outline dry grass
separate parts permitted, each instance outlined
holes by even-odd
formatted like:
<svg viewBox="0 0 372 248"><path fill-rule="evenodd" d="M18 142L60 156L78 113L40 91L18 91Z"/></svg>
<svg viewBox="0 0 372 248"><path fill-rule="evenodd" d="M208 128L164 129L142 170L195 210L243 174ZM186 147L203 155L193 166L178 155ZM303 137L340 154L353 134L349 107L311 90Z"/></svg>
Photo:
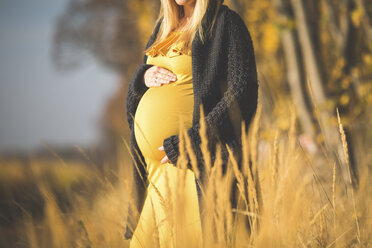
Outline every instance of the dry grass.
<svg viewBox="0 0 372 248"><path fill-rule="evenodd" d="M209 154L202 154L208 163L207 170L208 183L202 188L204 205L203 228L203 240L205 247L371 247L372 224L370 211L372 188L369 182L370 175L368 161L359 166L361 177L357 188L352 187L350 178L345 180L337 170L336 161L316 159L320 154L310 155L298 144L296 134L296 117L292 111L290 127L287 132L275 130L275 138L271 141L260 140L260 108L248 134L243 134L243 170L239 170L236 161L231 157L226 174L222 175L221 160L219 156L211 166ZM103 187L90 199L71 192L73 211L67 213L61 210L51 189L43 180L36 183L45 201L43 220L35 220L24 210L24 231L22 239L27 247L124 247L129 245L123 236L125 227L126 213L129 202L130 182L129 159L119 158L120 164L115 185L95 172L85 176L98 180ZM179 173L179 195L174 202L168 202L165 198L163 206L170 217L166 220L171 226L177 224L181 218L182 198L184 173ZM229 192L233 177L237 178L240 200L239 209L231 209ZM20 168L2 166L1 178L6 179L6 174L18 181L25 177ZM207 142L204 123L202 118L201 132L203 152L207 150ZM339 130L345 153L348 149L340 117ZM184 132L181 139L187 152L192 152L188 138ZM69 176L63 176L64 171L60 169L60 184L69 180ZM190 247L188 243L174 241L177 247ZM40 173L40 167L34 166L31 171L34 175ZM244 224L244 218L248 218L251 230ZM349 162L347 158L343 170L349 170ZM258 196L258 182L262 193L262 200ZM180 172L185 169L182 161L179 165ZM190 155L195 166L195 154ZM81 176L81 172L75 168L76 174ZM248 166L248 160L252 160L252 166ZM183 237L184 241L194 237ZM180 156L185 159L185 153Z"/></svg>

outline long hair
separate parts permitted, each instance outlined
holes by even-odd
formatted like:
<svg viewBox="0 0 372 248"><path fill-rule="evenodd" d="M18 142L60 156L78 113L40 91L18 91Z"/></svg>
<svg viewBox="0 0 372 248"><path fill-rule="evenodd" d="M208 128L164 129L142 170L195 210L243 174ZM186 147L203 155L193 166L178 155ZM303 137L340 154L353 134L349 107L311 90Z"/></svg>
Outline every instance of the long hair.
<svg viewBox="0 0 372 248"><path fill-rule="evenodd" d="M189 26L187 28L179 37L175 42L182 42L185 50L191 49L193 41L197 31L199 34L200 38L203 43L206 37L206 36L212 34L213 26L215 22L218 12L224 0L196 0L194 10L189 22L185 25ZM144 52L146 52L150 50L152 46L154 46L165 39L177 28L180 19L184 16L183 7L178 5L174 0L161 0L161 5L159 15L155 23L157 23L162 20L157 37L153 44ZM207 19L211 21L209 26L203 25L203 22L207 22ZM203 19L206 14L207 18Z"/></svg>

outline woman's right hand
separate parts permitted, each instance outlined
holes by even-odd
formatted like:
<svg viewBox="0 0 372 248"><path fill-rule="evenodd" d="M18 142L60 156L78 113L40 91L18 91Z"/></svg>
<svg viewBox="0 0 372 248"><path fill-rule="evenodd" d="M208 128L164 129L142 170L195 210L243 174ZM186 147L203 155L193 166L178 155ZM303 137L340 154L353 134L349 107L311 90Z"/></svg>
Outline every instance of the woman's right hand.
<svg viewBox="0 0 372 248"><path fill-rule="evenodd" d="M144 82L147 87L158 87L162 85L163 84L167 84L171 82L172 81L176 81L176 75L172 72L162 67L156 66L155 65L146 70L146 71L144 75Z"/></svg>

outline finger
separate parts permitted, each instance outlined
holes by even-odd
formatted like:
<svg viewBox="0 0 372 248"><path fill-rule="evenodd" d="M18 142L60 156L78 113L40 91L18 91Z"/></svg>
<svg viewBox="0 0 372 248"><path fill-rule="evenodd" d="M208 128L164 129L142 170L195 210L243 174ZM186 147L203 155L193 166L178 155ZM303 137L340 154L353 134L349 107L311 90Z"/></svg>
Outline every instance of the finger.
<svg viewBox="0 0 372 248"><path fill-rule="evenodd" d="M152 82L150 85L150 87L158 87L162 85L161 83Z"/></svg>
<svg viewBox="0 0 372 248"><path fill-rule="evenodd" d="M158 150L163 151L164 151L164 147L162 146L161 145L158 149Z"/></svg>
<svg viewBox="0 0 372 248"><path fill-rule="evenodd" d="M161 72L157 72L154 76L159 79L160 79L164 81L164 83L168 83L172 81L175 81L176 79L176 77L171 76L167 74Z"/></svg>
<svg viewBox="0 0 372 248"><path fill-rule="evenodd" d="M154 65L151 69L155 72L159 71L161 68L161 67Z"/></svg>
<svg viewBox="0 0 372 248"><path fill-rule="evenodd" d="M152 66L149 70L151 70L151 74L150 77L152 77L156 76L156 74L160 71L160 67L156 66Z"/></svg>
<svg viewBox="0 0 372 248"><path fill-rule="evenodd" d="M166 68L159 67L159 70L156 71L156 73L160 74L165 77L170 79L171 81L175 81L176 79L176 74L175 74L169 70L165 69Z"/></svg>
<svg viewBox="0 0 372 248"><path fill-rule="evenodd" d="M167 162L168 161L168 157L166 156L161 160L161 164L163 164Z"/></svg>
<svg viewBox="0 0 372 248"><path fill-rule="evenodd" d="M163 77L156 76L156 83L165 84L171 83L170 82L170 80L169 79L161 78Z"/></svg>
<svg viewBox="0 0 372 248"><path fill-rule="evenodd" d="M154 74L159 73L167 75L171 77L175 77L176 75L171 71L163 67L157 66L152 67L154 68Z"/></svg>

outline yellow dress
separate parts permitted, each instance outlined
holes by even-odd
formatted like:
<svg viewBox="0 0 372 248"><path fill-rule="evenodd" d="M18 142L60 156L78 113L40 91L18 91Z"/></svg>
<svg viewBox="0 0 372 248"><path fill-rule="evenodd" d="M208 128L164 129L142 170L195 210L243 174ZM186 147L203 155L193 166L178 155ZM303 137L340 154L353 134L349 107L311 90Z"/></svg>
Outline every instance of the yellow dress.
<svg viewBox="0 0 372 248"><path fill-rule="evenodd" d="M181 247L185 245L189 247L202 247L202 233L197 192L194 173L188 169L184 171L169 163L161 164L161 159L166 155L164 151L159 151L158 147L162 146L165 138L179 133L181 122L186 129L192 126L193 107L194 103L193 98L192 68L190 51L182 51L182 44L173 42L181 32L173 32L170 36L147 52L147 63L165 68L176 74L178 80L156 87L150 87L141 98L136 111L134 130L137 143L145 159L148 172L149 185L147 189L147 196L137 226L130 243L130 247Z"/></svg>

